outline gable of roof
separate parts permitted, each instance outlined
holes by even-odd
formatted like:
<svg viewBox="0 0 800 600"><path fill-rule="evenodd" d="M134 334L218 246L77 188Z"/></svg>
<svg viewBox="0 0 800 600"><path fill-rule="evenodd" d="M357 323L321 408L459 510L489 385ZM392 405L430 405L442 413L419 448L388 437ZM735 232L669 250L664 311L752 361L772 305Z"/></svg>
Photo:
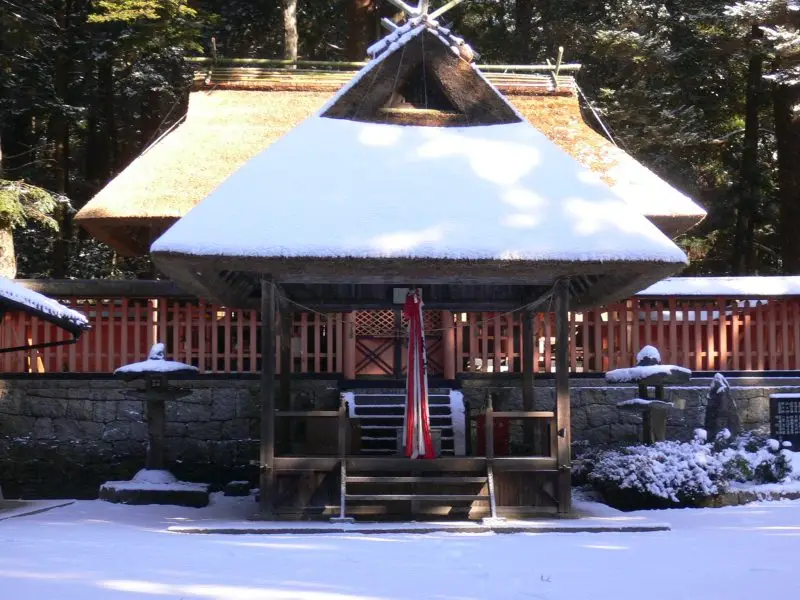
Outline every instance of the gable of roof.
<svg viewBox="0 0 800 600"><path fill-rule="evenodd" d="M471 62L463 59L460 48L450 32L431 21L413 19L370 49L375 57L328 102L321 112L323 116L357 121L411 125L456 126L484 125L520 122L522 118L473 66ZM437 112L440 119L432 119Z"/></svg>

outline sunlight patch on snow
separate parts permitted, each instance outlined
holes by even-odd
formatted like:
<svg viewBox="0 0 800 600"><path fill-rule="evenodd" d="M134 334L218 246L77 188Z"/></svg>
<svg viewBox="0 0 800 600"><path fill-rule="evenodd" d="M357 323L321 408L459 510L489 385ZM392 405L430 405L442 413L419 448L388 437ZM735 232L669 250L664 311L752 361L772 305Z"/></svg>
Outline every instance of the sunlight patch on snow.
<svg viewBox="0 0 800 600"><path fill-rule="evenodd" d="M220 544L238 547L259 548L264 548L284 550L323 551L333 550L333 546L318 544L306 544L287 542L251 542L229 541L226 540L218 542Z"/></svg>
<svg viewBox="0 0 800 600"><path fill-rule="evenodd" d="M468 160L473 171L481 178L499 185L513 185L542 163L541 151L531 145L511 142L501 142L477 136L468 137L430 128L430 132L421 132L428 141L419 146L417 154L420 158L431 159L462 155Z"/></svg>
<svg viewBox="0 0 800 600"><path fill-rule="evenodd" d="M501 219L502 224L508 227L515 228L526 228L533 229L541 222L541 218L531 214L521 213L517 213L513 214L507 215Z"/></svg>
<svg viewBox="0 0 800 600"><path fill-rule="evenodd" d="M611 550L617 551L622 550L629 550L630 548L626 546L613 545L593 544L584 544L582 547L590 549Z"/></svg>
<svg viewBox="0 0 800 600"><path fill-rule="evenodd" d="M216 600L368 600L379 600L375 597L307 590L263 588L223 585L216 585L194 584L181 585L135 580L109 580L100 582L99 586L112 590L133 593L157 595L204 598L210 598Z"/></svg>
<svg viewBox="0 0 800 600"><path fill-rule="evenodd" d="M627 232L644 234L655 242L661 242L665 239L658 229L645 229L635 220L629 218L623 206L611 195L606 202L591 201L576 197L567 198L564 202L564 211L576 219L572 230L576 235L585 236L595 235L607 230L612 231L618 229Z"/></svg>
<svg viewBox="0 0 800 600"><path fill-rule="evenodd" d="M545 207L547 202L541 195L529 190L517 188L509 190L503 194L502 198L503 202L515 208L522 210L539 210Z"/></svg>
<svg viewBox="0 0 800 600"><path fill-rule="evenodd" d="M438 226L418 231L407 231L381 235L373 238L369 241L370 245L383 254L390 255L401 253L408 252L424 244L437 242L442 240L444 236L444 232L443 228Z"/></svg>
<svg viewBox="0 0 800 600"><path fill-rule="evenodd" d="M0 570L0 578L9 578L35 580L73 580L82 579L88 575L84 573L60 572L48 572L13 570Z"/></svg>
<svg viewBox="0 0 800 600"><path fill-rule="evenodd" d="M396 144L400 139L403 131L399 128L390 128L367 124L363 127L357 139L366 146L377 146L384 147Z"/></svg>

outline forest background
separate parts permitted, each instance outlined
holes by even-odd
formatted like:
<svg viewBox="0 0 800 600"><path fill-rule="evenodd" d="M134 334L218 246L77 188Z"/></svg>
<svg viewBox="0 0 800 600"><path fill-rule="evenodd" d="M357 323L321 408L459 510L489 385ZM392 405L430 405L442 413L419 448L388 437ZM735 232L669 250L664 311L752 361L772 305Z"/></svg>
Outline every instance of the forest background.
<svg viewBox="0 0 800 600"><path fill-rule="evenodd" d="M586 122L602 132L596 113L617 144L708 210L708 219L678 240L693 262L685 274L800 274L800 0L667 0L661 3L636 0L468 0L446 14L446 21L480 53L482 63L528 64L552 60L563 45L565 61L583 65L577 76ZM0 0L0 271L24 277L129 278L154 276L148 258L123 259L73 225L71 216L120 171L185 115L192 70L186 57L216 55L231 58L279 58L340 61L364 60L367 46L383 34L379 19L403 17L388 0Z"/></svg>

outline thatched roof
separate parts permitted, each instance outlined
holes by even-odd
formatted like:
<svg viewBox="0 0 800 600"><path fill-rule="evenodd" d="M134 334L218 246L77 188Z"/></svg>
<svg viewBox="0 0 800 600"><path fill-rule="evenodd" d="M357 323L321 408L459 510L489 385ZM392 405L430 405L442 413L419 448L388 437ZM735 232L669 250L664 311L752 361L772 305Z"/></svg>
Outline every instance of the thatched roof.
<svg viewBox="0 0 800 600"><path fill-rule="evenodd" d="M686 266L686 256L648 220L518 114L472 65L456 52L430 21L412 21L396 33L398 39L354 77L322 109L244 165L156 241L150 249L155 262L167 275L196 293L235 306L250 307L259 300L261 277L272 278L292 294L313 292L316 285L373 286L371 293L386 297L394 283L460 288L473 294L468 300L483 300L479 286L535 287L540 297L559 277L574 280L572 293L578 303L590 304L629 293ZM402 93L403 122L376 122L376 113ZM459 127L430 126L427 113L431 110L465 116L467 122ZM442 97L432 106L428 105L428 90L441 89Z"/></svg>
<svg viewBox="0 0 800 600"><path fill-rule="evenodd" d="M146 254L151 242L244 164L321 107L356 74L351 70L336 70L319 66L291 69L258 66L259 61L239 61L220 66L199 62L186 120L137 159L95 196L76 216L76 220L94 236L125 254ZM698 223L705 215L705 211L591 128L582 119L573 78L563 75L487 70L486 77L527 120L586 167L600 175L604 181L672 238ZM309 175L313 175L313 166L308 166Z"/></svg>
<svg viewBox="0 0 800 600"><path fill-rule="evenodd" d="M214 190L218 185L245 163L320 107L330 95L328 90L266 93L251 91L197 91L190 95L187 118L182 124L139 157L114 179L76 215L76 220L93 236L126 254L146 254L152 241L168 227Z"/></svg>

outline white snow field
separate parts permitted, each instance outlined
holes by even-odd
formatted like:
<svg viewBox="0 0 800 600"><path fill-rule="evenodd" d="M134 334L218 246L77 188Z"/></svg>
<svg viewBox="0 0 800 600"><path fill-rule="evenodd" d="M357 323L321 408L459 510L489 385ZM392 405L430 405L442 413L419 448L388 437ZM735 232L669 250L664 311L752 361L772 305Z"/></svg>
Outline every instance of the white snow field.
<svg viewBox="0 0 800 600"><path fill-rule="evenodd" d="M476 534L452 533L377 535L350 534L228 535L168 533L168 526L247 516L254 508L253 498L222 498L216 493L212 505L203 509L156 506L126 506L86 500L45 512L0 521L0 599L5 600L132 600L185 599L232 600L547 599L641 600L795 598L800 588L797 577L800 548L800 501L761 503L733 508L647 512L647 518L671 523L673 531L648 533Z"/></svg>

